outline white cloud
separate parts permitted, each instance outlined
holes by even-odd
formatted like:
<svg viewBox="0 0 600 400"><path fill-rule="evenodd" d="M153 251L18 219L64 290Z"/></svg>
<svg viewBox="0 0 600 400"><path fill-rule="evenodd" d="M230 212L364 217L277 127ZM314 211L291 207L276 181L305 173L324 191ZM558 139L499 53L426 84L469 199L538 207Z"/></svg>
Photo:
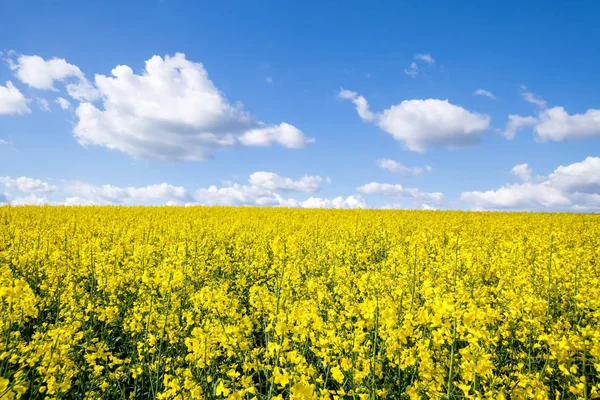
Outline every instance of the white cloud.
<svg viewBox="0 0 600 400"><path fill-rule="evenodd" d="M519 115L509 115L503 135L506 139L510 140L513 139L519 129L526 127L534 126L537 122L537 119L533 117L523 117Z"/></svg>
<svg viewBox="0 0 600 400"><path fill-rule="evenodd" d="M57 190L56 186L40 180L27 177L24 176L16 178L12 178L7 176L0 176L0 184L3 184L6 188L20 190L18 191L29 193L39 193L48 194L53 192Z"/></svg>
<svg viewBox="0 0 600 400"><path fill-rule="evenodd" d="M412 61L408 68L404 69L404 73L412 78L416 78L420 71L419 66L416 61ZM414 56L412 60L421 61L429 65L435 64L434 58L428 53L419 53Z"/></svg>
<svg viewBox="0 0 600 400"><path fill-rule="evenodd" d="M512 139L515 135L519 128L528 126L532 127L537 141L552 141L577 140L595 138L600 137L600 110L596 109L588 109L585 113L569 115L564 108L559 106L541 110L537 117L528 116L524 117L517 115L510 115L504 133L505 138Z"/></svg>
<svg viewBox="0 0 600 400"><path fill-rule="evenodd" d="M345 198L340 196L333 199L319 198L315 197L311 197L304 201L300 202L300 207L305 208L365 208L367 207L366 203L360 195L352 195Z"/></svg>
<svg viewBox="0 0 600 400"><path fill-rule="evenodd" d="M341 98L353 100L359 115L364 121L372 121L378 126L397 140L403 143L405 148L412 151L423 152L430 148L437 147L445 147L454 148L479 143L481 134L490 127L490 116L471 112L459 106L451 104L448 100L429 99L423 100L406 100L385 110L381 113L372 113L366 100L354 92L342 89L339 94Z"/></svg>
<svg viewBox="0 0 600 400"><path fill-rule="evenodd" d="M1 139L0 140L0 145L9 145L9 142L5 140Z"/></svg>
<svg viewBox="0 0 600 400"><path fill-rule="evenodd" d="M521 88L521 94L524 99L528 102L537 106L541 108L545 108L547 103L544 99L529 91L527 89L524 85Z"/></svg>
<svg viewBox="0 0 600 400"><path fill-rule="evenodd" d="M32 112L27 105L28 99L13 85L11 81L7 81L5 86L0 85L0 115L5 114L26 114Z"/></svg>
<svg viewBox="0 0 600 400"><path fill-rule="evenodd" d="M44 197L39 197L32 193L27 196L17 198L11 201L11 205L42 205L47 203L47 199Z"/></svg>
<svg viewBox="0 0 600 400"><path fill-rule="evenodd" d="M600 157L587 157L585 160L565 166L559 166L546 178L538 177L539 183L531 182L532 172L526 164L522 164L513 168L513 174L516 168L523 177L524 183L505 185L496 190L464 192L460 195L462 200L471 203L475 209L509 209L554 211L565 210L597 210L600 206Z"/></svg>
<svg viewBox="0 0 600 400"><path fill-rule="evenodd" d="M496 190L465 192L461 194L461 199L470 203L479 209L531 209L561 207L571 205L567 196L559 190L550 186L546 183L535 184L533 183L518 184L506 185Z"/></svg>
<svg viewBox="0 0 600 400"><path fill-rule="evenodd" d="M339 98L344 99L351 100L355 105L359 117L365 121L370 121L374 118L374 114L369 110L369 106L367 101L364 97L359 95L355 92L347 90L341 89L338 95Z"/></svg>
<svg viewBox="0 0 600 400"><path fill-rule="evenodd" d="M269 190L280 191L292 191L310 193L318 191L324 182L329 183L331 179L318 176L310 176L306 175L297 180L286 177L282 177L277 174L270 172L259 171L250 175L249 179L249 183L254 186Z"/></svg>
<svg viewBox="0 0 600 400"><path fill-rule="evenodd" d="M569 115L563 107L553 107L540 113L539 119L535 127L535 131L539 140L546 141L544 140L560 141L570 139L585 139L589 138L600 137L600 109L588 109L585 113L579 114Z"/></svg>
<svg viewBox="0 0 600 400"><path fill-rule="evenodd" d="M585 160L565 166L560 166L552 173L548 177L550 183L561 190L600 194L600 157L587 157Z"/></svg>
<svg viewBox="0 0 600 400"><path fill-rule="evenodd" d="M433 65L431 64L435 64L435 61L431 54L427 53L423 53L421 54L416 54L414 57L415 60L419 60L423 61L428 64Z"/></svg>
<svg viewBox="0 0 600 400"><path fill-rule="evenodd" d="M356 200L361 197L351 196L345 199L340 197L332 200L312 197L303 201L291 198L284 198L277 192L293 192L310 193L318 191L324 183L329 183L331 179L318 176L304 176L296 180L270 172L259 171L250 175L246 185L238 184L229 184L223 187L212 186L198 189L195 194L196 201L202 204L213 205L247 205L270 206L301 207L315 207L320 202L325 207L350 207L356 204L362 204Z"/></svg>
<svg viewBox="0 0 600 400"><path fill-rule="evenodd" d="M416 201L429 203L430 202L439 203L443 201L444 197L442 193L438 192L422 192L418 189L414 188L405 188L399 184L393 184L372 182L355 189L359 192L366 194L380 194L388 197L397 198L403 198Z"/></svg>
<svg viewBox="0 0 600 400"><path fill-rule="evenodd" d="M284 199L279 195L267 189L261 187L250 185L241 185L236 183L231 186L223 187L211 186L207 188L201 188L196 191L195 196L196 201L202 204L211 205L254 205L267 206L282 205Z"/></svg>
<svg viewBox="0 0 600 400"><path fill-rule="evenodd" d="M487 97L491 99L496 99L496 96L491 92L487 90L481 89L476 89L473 94L478 96L482 96Z"/></svg>
<svg viewBox="0 0 600 400"><path fill-rule="evenodd" d="M305 137L302 131L291 125L284 122L279 125L267 126L261 123L258 128L251 129L242 134L239 138L239 142L243 145L248 146L258 146L265 147L270 146L274 143L277 143L287 148L298 149L305 147L306 145L315 141L314 139Z"/></svg>
<svg viewBox="0 0 600 400"><path fill-rule="evenodd" d="M103 202L99 203L93 200L80 198L81 197L74 196L76 197L68 197L63 201L57 204L69 206L81 206L102 205L108 205L112 204L108 202Z"/></svg>
<svg viewBox="0 0 600 400"><path fill-rule="evenodd" d="M103 109L98 109L93 104L85 102L79 105L76 111L78 122L74 130L77 140L83 145L97 145L124 152L136 157L166 160L203 160L211 157L215 150L240 146L269 146L276 143L288 148L301 148L315 140L306 137L299 129L285 122L278 125L270 125L259 121L243 110L242 104L231 105L220 91L215 87L201 63L194 63L186 59L184 54L179 53L174 56L155 56L146 61L146 66L141 75L135 74L131 68L125 65L118 66L112 70L112 76L96 75L95 82L102 99Z"/></svg>
<svg viewBox="0 0 600 400"><path fill-rule="evenodd" d="M411 62L410 66L408 68L404 69L405 74L411 77L412 78L416 78L419 72L419 68L417 64L415 62Z"/></svg>
<svg viewBox="0 0 600 400"><path fill-rule="evenodd" d="M80 182L66 182L63 187L64 192L70 194L75 195L67 199L72 203L82 204L86 202L91 202L95 204L132 204L163 203L170 201L178 203L184 203L192 199L185 188L164 183L142 187L120 187L108 184L104 185L96 185Z"/></svg>
<svg viewBox="0 0 600 400"><path fill-rule="evenodd" d="M400 163L394 160L388 159L381 159L377 160L377 164L380 168L389 170L391 172L411 176L415 176L423 174L425 172L431 172L432 170L431 166L427 165L424 167L407 167Z"/></svg>
<svg viewBox="0 0 600 400"><path fill-rule="evenodd" d="M38 106L41 110L46 112L50 112L50 107L49 102L45 99L37 98L39 99L36 99Z"/></svg>
<svg viewBox="0 0 600 400"><path fill-rule="evenodd" d="M272 77L268 76L266 77L264 78L266 79L264 79L266 83L271 84L273 84L273 80Z"/></svg>
<svg viewBox="0 0 600 400"><path fill-rule="evenodd" d="M518 177L524 182L530 182L532 179L532 171L530 167L529 167L527 163L523 163L525 164L520 164L513 167L511 171L511 173Z"/></svg>
<svg viewBox="0 0 600 400"><path fill-rule="evenodd" d="M71 97L81 101L85 100L90 101L98 98L98 93L85 77L81 70L76 65L70 64L64 59L54 58L46 60L37 55L18 55L16 62L11 60L11 67L20 81L34 88L42 90L57 90L54 85L56 81L65 83L67 91Z"/></svg>
<svg viewBox="0 0 600 400"><path fill-rule="evenodd" d="M56 102L63 110L67 110L69 109L71 105L69 101L64 98L60 97L59 96L56 100Z"/></svg>

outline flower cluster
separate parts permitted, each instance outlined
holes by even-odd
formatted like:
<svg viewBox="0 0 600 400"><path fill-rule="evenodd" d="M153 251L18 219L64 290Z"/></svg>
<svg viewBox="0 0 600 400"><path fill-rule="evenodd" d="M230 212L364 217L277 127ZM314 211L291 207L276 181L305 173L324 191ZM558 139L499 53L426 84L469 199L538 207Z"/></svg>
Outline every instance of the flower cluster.
<svg viewBox="0 0 600 400"><path fill-rule="evenodd" d="M0 207L0 398L167 399L484 399L591 399L600 397L600 215L369 210L304 210L277 208L176 207L13 207Z"/></svg>

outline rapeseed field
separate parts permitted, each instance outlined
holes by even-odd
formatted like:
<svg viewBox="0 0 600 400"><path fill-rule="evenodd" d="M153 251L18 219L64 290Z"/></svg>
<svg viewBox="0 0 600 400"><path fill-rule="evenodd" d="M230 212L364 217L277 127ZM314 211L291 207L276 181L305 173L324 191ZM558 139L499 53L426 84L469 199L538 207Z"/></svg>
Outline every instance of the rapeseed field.
<svg viewBox="0 0 600 400"><path fill-rule="evenodd" d="M0 399L376 399L591 399L600 397L600 215L362 210L309 210L265 208L195 207L5 207L0 207Z"/></svg>

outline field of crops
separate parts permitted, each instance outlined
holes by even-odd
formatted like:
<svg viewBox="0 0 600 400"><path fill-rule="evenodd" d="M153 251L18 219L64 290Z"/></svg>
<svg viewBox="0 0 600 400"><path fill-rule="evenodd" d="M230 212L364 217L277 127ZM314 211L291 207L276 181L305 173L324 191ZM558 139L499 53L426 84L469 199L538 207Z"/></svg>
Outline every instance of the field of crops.
<svg viewBox="0 0 600 400"><path fill-rule="evenodd" d="M480 398L499 399L544 398L599 398L600 382L600 219L598 215L360 210L309 210L256 208L190 207L0 207L0 398L139 398L181 399L194 398L267 399Z"/></svg>

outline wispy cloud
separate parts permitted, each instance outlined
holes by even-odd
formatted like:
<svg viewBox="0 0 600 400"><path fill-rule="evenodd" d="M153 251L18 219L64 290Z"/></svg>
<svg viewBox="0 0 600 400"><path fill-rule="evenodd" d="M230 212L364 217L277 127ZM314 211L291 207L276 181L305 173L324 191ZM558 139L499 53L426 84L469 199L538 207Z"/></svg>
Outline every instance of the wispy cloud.
<svg viewBox="0 0 600 400"><path fill-rule="evenodd" d="M487 97L494 100L498 98L491 92L487 90L483 89L478 89L474 91L473 95L482 96Z"/></svg>

